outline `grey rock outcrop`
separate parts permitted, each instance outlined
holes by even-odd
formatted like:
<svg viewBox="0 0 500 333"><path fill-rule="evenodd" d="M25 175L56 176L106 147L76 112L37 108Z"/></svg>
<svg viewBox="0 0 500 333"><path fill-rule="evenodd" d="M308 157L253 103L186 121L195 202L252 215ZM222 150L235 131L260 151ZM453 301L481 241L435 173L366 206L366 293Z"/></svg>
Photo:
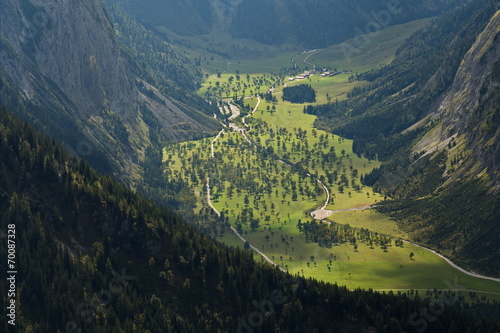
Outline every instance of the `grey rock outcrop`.
<svg viewBox="0 0 500 333"><path fill-rule="evenodd" d="M154 95L144 93L144 81L135 74L133 60L116 40L114 28L100 1L96 0L75 1L71 0L2 0L0 14L0 77L4 85L19 93L19 102L24 104L23 115L63 141L78 154L96 160L106 158L114 166L109 169L117 173L132 174L140 161L146 148L150 144L149 129L143 120L144 109L158 117L164 136L172 140L181 140L213 132L214 125L208 117L198 116L198 120L193 119L165 96L155 90Z"/></svg>
<svg viewBox="0 0 500 333"><path fill-rule="evenodd" d="M475 43L465 56L456 74L452 87L437 111L443 116L443 124L440 137L441 141L445 141L454 135L463 136L471 153L472 159L466 164L462 174L469 171L479 161L481 169L485 169L489 173L490 179L500 185L500 128L498 124L500 113L498 102L500 87L500 10L493 17L485 29L478 37Z"/></svg>

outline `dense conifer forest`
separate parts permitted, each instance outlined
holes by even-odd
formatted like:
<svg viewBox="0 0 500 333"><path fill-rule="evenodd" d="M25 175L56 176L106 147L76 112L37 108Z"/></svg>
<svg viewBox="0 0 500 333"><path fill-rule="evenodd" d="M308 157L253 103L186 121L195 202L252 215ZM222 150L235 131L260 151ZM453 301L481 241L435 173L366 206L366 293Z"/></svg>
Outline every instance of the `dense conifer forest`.
<svg viewBox="0 0 500 333"><path fill-rule="evenodd" d="M295 86L283 88L283 95L282 99L294 103L302 104L303 103L312 103L316 101L316 92L310 85L303 84Z"/></svg>

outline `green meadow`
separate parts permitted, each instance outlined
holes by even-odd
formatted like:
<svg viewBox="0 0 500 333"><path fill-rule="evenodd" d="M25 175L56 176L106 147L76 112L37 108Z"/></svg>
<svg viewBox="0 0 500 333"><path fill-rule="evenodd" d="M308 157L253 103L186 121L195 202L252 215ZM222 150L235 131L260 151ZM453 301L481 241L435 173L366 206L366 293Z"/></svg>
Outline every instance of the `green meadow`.
<svg viewBox="0 0 500 333"><path fill-rule="evenodd" d="M278 240L283 233L295 234L282 228L282 232L267 241L264 238L269 231L245 235L246 239L253 245L260 249L281 266L286 268L292 273L297 273L304 276L348 286L350 288L395 289L452 289L456 278L458 283L457 289L500 292L500 285L496 282L474 278L459 272L443 260L429 252L409 244L397 248L391 247L385 252L378 248L371 249L365 245L360 245L356 251L353 246L344 244L330 248L321 248L312 243L308 243L299 235L295 235L290 247L279 246L282 240ZM279 238L272 249L269 248L275 238ZM415 255L411 261L409 255L412 251ZM231 238L232 234L224 237ZM310 260L312 255L315 260Z"/></svg>
<svg viewBox="0 0 500 333"><path fill-rule="evenodd" d="M396 247L393 240L385 252L379 245L373 248L360 242L356 250L352 244L345 243L326 248L306 239L297 226L298 221L312 220L306 213L322 205L325 197L324 192L315 179L295 171L288 165L277 160L282 159L294 163L305 160L303 168L318 178L333 170L346 177L349 185L339 192L338 180L331 185L326 182L333 198L327 209L338 210L369 206L383 199L370 188L363 186L359 192L354 190L352 181L359 185L359 176L378 166L379 162L361 158L352 153L352 141L312 128L314 116L304 114L300 105L278 102L274 112L269 112L266 107L271 104L262 100L257 111L245 121L251 128L247 134L251 141L267 149L271 148L275 156L266 155L264 151L248 144L241 134L227 129L214 144L215 157L211 156L211 145L213 138L180 144L165 148L164 157L172 176L181 177L200 194L199 206L207 206L205 177L210 176L212 202L219 212L223 212L228 222L237 228L249 243L261 250L277 264L291 272L314 278L346 285L350 288L395 289L444 289L457 278L462 289L481 290L499 292L498 283L473 278L459 272L435 255L409 244ZM383 215L372 210L336 212L328 220L355 228L365 228L376 233L406 238L395 223ZM231 246L244 246L240 239L227 229L224 233L219 233L218 239ZM332 146L339 158L333 162L322 162L319 156L330 151ZM296 187L297 198L293 198L293 182ZM299 142L309 148L295 148ZM352 170L358 170L358 177L353 177ZM254 107L258 101L247 100ZM411 260L409 256L412 251L415 255ZM252 226L252 219L259 221Z"/></svg>
<svg viewBox="0 0 500 333"><path fill-rule="evenodd" d="M337 223L344 224L348 224L353 227L360 228L366 228L372 231L405 239L409 236L399 228L394 220L389 218L385 215L373 210L360 210L356 211L345 211L337 212L328 219Z"/></svg>
<svg viewBox="0 0 500 333"><path fill-rule="evenodd" d="M295 104L281 100L283 86L309 84L316 92L316 104L346 99L349 91L367 82L351 82L349 73L324 78L316 74L305 80L288 81L289 76L277 74L279 68L289 67L291 57L299 52L288 51L279 56L275 55L268 60L233 60L218 68L206 68L205 82L198 93L205 98L219 101L242 100L246 110L232 122L233 128L223 119L225 127L218 137L169 145L163 150L165 170L170 179L182 179L197 195L197 210L201 212L211 209L207 195L207 180L210 179L210 201L221 215L218 222L209 226L215 237L229 246L244 246L243 242L227 227L231 224L251 244L267 255L276 264L292 273L354 288L369 288L382 290L435 289L453 289L476 290L500 293L500 283L474 278L460 272L432 253L407 243L402 244L398 241L408 236L388 217L373 210L341 211L356 208L366 208L383 200L382 196L361 183L361 177L380 165L379 161L367 159L352 153L352 141L312 127L316 116L303 113L304 104ZM386 28L373 38L373 46L364 48L351 61L351 69L365 70L390 61L398 45L412 32L424 24L426 20L420 20L396 29ZM325 209L336 211L323 222L359 239L336 242L330 246L320 246L314 238L299 229L299 224L311 221L310 212L324 206L326 194L320 182L327 187L330 198ZM305 53L295 57L296 64L305 60L318 66L341 67L343 59L337 46L313 53ZM267 93L271 87L273 99L267 99L255 95ZM362 234L376 240L374 245L360 239ZM255 110L250 116L247 110ZM265 260L256 254L257 260Z"/></svg>
<svg viewBox="0 0 500 333"><path fill-rule="evenodd" d="M203 85L198 92L199 95L209 98L215 98L221 100L233 99L236 95L239 99L243 96L254 96L266 92L271 85L278 80L277 76L270 74L249 74L227 73L217 73L219 74L206 75L206 79Z"/></svg>

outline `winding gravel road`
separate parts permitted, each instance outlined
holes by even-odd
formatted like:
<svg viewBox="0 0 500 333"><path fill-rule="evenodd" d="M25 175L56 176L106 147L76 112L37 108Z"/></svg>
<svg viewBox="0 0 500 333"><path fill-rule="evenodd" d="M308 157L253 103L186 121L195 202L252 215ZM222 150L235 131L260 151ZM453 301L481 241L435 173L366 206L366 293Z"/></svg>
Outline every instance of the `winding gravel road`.
<svg viewBox="0 0 500 333"><path fill-rule="evenodd" d="M279 268L281 271L286 272L284 269L270 259L270 258L257 248L251 244L232 226L230 228L237 237L243 242L249 244L249 247L254 251L263 257L266 261L275 266ZM215 207L211 201L210 186L210 180L208 176L207 179L206 187L207 191L207 200L209 205L216 214L220 217L220 213Z"/></svg>
<svg viewBox="0 0 500 333"><path fill-rule="evenodd" d="M328 223L330 223L323 220L337 212L356 211L371 209L375 206L337 210L326 210L331 195L327 186L318 179L316 179L318 183L323 189L325 193L325 202L321 207L310 214L312 218ZM230 122L229 127L240 133L247 142L256 147L258 147L247 137L246 132L251 130L250 126L246 124L246 118L252 115L258 108L261 101L259 96L257 104L251 113L242 118L242 122L247 129L239 127L231 121L240 116L240 109L235 105L230 102L230 107L232 115L229 118ZM434 250L406 240L402 240L406 243L411 244L424 250L428 251L441 258L454 268L467 275L477 278L500 282L500 278L490 277L466 270L452 262L451 260ZM263 257L269 263L277 267L284 272L286 271L274 262L260 250L251 244L232 226L230 227L234 234L245 243L249 244L250 248ZM210 190L210 181L208 176L206 185L207 191L207 200L209 205L219 217L221 213L214 207L211 201ZM223 128L214 139L211 144L211 156L215 158L214 144L224 132ZM290 166L290 164L281 160L277 160ZM308 177L314 177L308 173ZM306 59L311 55L315 53L311 53Z"/></svg>
<svg viewBox="0 0 500 333"><path fill-rule="evenodd" d="M402 241L406 243L411 244L424 250L430 252L446 261L449 265L463 273L472 277L500 282L500 278L490 277L473 272L465 269L459 266L454 263L448 258L436 251L418 244L412 242L407 240ZM351 211L358 211L363 210L372 209L376 206L370 206L364 207L339 210L332 211L323 209L327 206L323 206L322 208L312 212L311 215L314 218L328 224L332 223L323 220L335 213Z"/></svg>
<svg viewBox="0 0 500 333"><path fill-rule="evenodd" d="M229 227L235 235L243 242L248 244L251 249L260 255L269 263L279 268L281 271L286 272L286 270L281 267L273 261L266 255L256 247L251 244L232 226ZM220 212L216 209L211 200L210 178L207 177L206 187L207 191L207 200L208 204L215 213L220 217ZM255 146L256 146L246 135L246 129L238 127L237 125L232 122L230 122L229 126L242 135L246 141ZM230 102L230 107L232 115L229 118L229 120L233 120L240 115L240 111L238 107ZM223 134L225 130L223 128L214 139L211 143L211 154L212 158L215 158L215 151L214 146L219 137ZM245 118L253 114L258 108L260 104L260 97L258 97L258 101L256 106L251 113L243 118L243 124L251 130L251 129L245 122Z"/></svg>

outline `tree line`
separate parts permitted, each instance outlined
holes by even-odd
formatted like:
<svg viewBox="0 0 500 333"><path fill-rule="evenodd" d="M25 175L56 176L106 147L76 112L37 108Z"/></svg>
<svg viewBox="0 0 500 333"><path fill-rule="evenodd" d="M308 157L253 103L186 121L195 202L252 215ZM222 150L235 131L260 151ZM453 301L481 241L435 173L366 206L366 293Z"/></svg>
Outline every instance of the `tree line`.
<svg viewBox="0 0 500 333"><path fill-rule="evenodd" d="M300 84L302 85L297 85L283 88L283 94L282 98L284 101L288 101L292 103L302 104L303 103L314 103L316 100L316 93L314 89L309 85L305 84Z"/></svg>

